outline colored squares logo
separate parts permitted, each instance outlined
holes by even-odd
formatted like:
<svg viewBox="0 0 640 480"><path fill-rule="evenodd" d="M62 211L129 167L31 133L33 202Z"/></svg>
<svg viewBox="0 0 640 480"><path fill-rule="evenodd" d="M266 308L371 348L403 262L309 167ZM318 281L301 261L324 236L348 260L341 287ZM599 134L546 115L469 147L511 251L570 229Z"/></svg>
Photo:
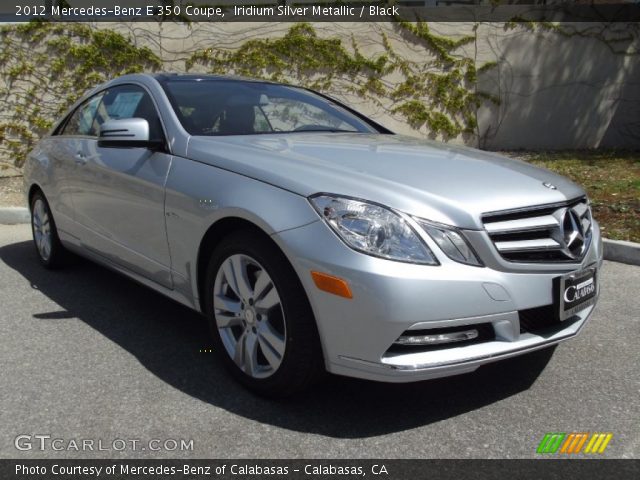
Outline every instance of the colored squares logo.
<svg viewBox="0 0 640 480"><path fill-rule="evenodd" d="M602 454L606 449L613 436L613 433L601 433L576 432L572 433L546 433L535 452L539 454L577 454L581 453L590 454Z"/></svg>

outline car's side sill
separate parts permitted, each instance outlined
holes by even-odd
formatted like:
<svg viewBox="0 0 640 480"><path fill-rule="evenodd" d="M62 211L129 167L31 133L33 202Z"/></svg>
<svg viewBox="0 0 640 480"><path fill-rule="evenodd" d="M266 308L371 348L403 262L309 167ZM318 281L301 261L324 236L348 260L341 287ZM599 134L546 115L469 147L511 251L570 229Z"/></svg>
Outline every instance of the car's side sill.
<svg viewBox="0 0 640 480"><path fill-rule="evenodd" d="M124 275L142 285L156 291L161 294L183 305L200 312L199 303L194 301L195 300L179 291L170 289L161 285L106 258L94 252L73 244L69 244L65 242L65 247L74 253L78 255Z"/></svg>

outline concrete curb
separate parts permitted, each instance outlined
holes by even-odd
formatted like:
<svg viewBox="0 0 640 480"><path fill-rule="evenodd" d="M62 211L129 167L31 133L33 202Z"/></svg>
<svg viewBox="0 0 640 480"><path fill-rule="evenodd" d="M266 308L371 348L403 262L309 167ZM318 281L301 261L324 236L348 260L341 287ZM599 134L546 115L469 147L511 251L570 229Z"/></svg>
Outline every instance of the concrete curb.
<svg viewBox="0 0 640 480"><path fill-rule="evenodd" d="M30 223L30 215L29 210L25 207L0 207L0 224L10 225L19 224Z"/></svg>
<svg viewBox="0 0 640 480"><path fill-rule="evenodd" d="M605 239L603 240L604 250L604 259L634 265L640 265L640 244L633 242Z"/></svg>
<svg viewBox="0 0 640 480"><path fill-rule="evenodd" d="M640 243L633 242L603 239L604 249L604 259L634 265L640 265ZM30 217L29 210L25 207L0 207L0 224L10 225L30 223Z"/></svg>

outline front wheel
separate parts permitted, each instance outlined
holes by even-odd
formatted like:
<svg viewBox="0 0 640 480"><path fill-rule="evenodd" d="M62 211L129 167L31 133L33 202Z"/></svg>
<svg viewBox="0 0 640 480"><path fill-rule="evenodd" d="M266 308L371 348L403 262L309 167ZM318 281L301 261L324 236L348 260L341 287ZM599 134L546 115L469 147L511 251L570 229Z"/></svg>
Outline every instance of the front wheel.
<svg viewBox="0 0 640 480"><path fill-rule="evenodd" d="M36 192L32 198L31 207L31 224L34 243L39 260L47 268L52 269L57 268L63 265L68 257L68 253L60 242L55 222L47 200L41 192Z"/></svg>
<svg viewBox="0 0 640 480"><path fill-rule="evenodd" d="M268 239L250 232L237 232L224 239L213 252L207 274L207 290L206 307L216 349L225 364L240 382L257 393L273 397L288 396L305 388L317 378L322 369L322 355L314 318L305 293L294 271L280 250Z"/></svg>

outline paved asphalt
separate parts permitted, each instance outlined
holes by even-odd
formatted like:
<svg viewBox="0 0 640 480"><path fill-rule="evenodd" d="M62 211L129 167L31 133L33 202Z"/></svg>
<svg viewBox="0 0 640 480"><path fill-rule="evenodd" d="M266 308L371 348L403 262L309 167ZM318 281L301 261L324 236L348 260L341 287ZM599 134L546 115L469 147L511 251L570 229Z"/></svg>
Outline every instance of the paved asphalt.
<svg viewBox="0 0 640 480"><path fill-rule="evenodd" d="M199 352L210 346L204 320L200 316L123 277L85 261L54 274L38 266L27 226L0 226L0 457L22 458L111 457L175 458L286 457L311 458L365 458L534 457L536 446L546 432L612 432L614 436L604 457L640 458L640 267L606 262L601 278L603 294L596 312L580 337L558 347L553 356L537 354L486 366L472 374L418 384L390 385L332 377L303 397L281 403L253 397L230 379L212 354ZM193 451L184 452L44 450L17 451L13 441L19 434L60 437L66 449L70 440L101 439L110 448L114 439L193 439Z"/></svg>

